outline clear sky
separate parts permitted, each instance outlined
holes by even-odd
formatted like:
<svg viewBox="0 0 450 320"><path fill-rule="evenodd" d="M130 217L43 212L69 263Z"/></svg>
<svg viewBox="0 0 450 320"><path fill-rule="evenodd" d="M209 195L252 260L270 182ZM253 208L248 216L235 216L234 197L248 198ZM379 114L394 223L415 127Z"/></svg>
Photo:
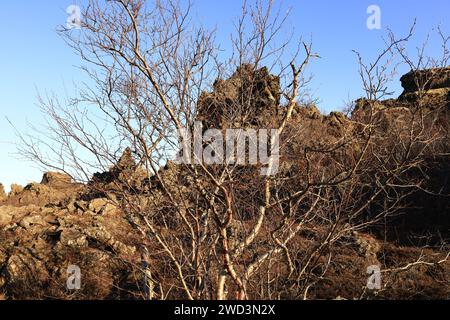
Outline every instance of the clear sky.
<svg viewBox="0 0 450 320"><path fill-rule="evenodd" d="M15 144L17 140L13 130L5 118L9 118L17 129L23 132L27 132L27 122L35 124L42 123L43 119L36 104L36 90L53 92L62 96L69 92L73 82L83 81L83 75L76 67L80 61L57 35L55 31L57 26L65 23L67 16L65 9L72 4L82 4L84 0L45 0L33 1L17 0L15 1L2 1L0 8L0 39L1 43L0 58L0 126L2 134L0 138L0 180L7 188L13 182L24 184L31 181L40 181L41 172L15 155ZM324 0L283 0L282 4L285 8L292 7L292 13L288 25L294 29L297 36L303 35L307 39L312 38L315 49L322 57L310 68L315 77L311 87L316 97L320 99L319 107L324 112L341 109L347 99L354 99L362 95L355 57L351 50L357 48L366 58L371 58L383 48L382 36L386 34L386 27L390 28L400 36L407 32L413 20L417 18L417 29L412 42L412 47L422 42L428 33L439 24L446 33L450 34L450 23L448 19L450 8L450 0L344 0L340 1ZM217 26L219 40L226 44L233 27L232 20L240 14L241 0L194 0L195 18L208 26ZM381 10L381 30L369 30L366 25L368 5L377 4ZM438 54L439 47L431 42L429 54ZM399 95L400 89L397 82L392 85Z"/></svg>

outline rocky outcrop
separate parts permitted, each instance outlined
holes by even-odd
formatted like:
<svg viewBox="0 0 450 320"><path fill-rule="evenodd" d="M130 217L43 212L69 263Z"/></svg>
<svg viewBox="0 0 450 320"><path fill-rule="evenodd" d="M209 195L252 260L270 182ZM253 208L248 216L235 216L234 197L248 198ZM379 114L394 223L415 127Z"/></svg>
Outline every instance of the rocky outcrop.
<svg viewBox="0 0 450 320"><path fill-rule="evenodd" d="M0 202L4 199L5 199L7 195L6 196L5 190L3 184L0 183Z"/></svg>
<svg viewBox="0 0 450 320"><path fill-rule="evenodd" d="M90 182L85 185L76 183L66 174L51 172L44 174L41 183L32 183L23 188L14 184L7 196L0 186L0 298L86 298L93 299L116 298L141 298L143 278L141 245L157 247L151 237L143 237L133 225L139 218L132 214L131 205L137 213L146 212L167 237L179 231L179 216L191 214L178 207L182 214L175 214L174 201L200 201L193 192L196 183L189 172L170 161L153 177L140 167L139 157L128 147L113 166L105 172L95 174ZM429 129L436 122L444 132L449 121L448 104L448 67L441 70L423 71L401 77L405 91L400 98L381 101L358 100L350 117L336 111L324 116L314 105L297 105L282 138L288 141L282 155L279 174L286 178L275 192L294 191L306 178L306 162L301 159L306 149L328 148L328 153L309 156L313 176L335 175L335 168L357 159L360 150L359 139L366 136L365 125L374 119L374 132L379 136L370 147L385 150L411 133L406 124L410 122L417 108L424 111L423 124ZM197 120L202 121L206 128L275 127L285 110L280 106L280 86L278 78L269 74L266 68L255 70L250 66L244 66L226 80L217 80L213 92L203 93L199 102ZM440 259L440 253L431 248L414 247L409 239L391 239L388 228L383 229L383 238L375 228L346 234L331 254L333 258L324 282L310 291L314 297L327 298L342 296L346 298L356 297L365 285L367 266L383 264L388 268L413 261L423 254ZM415 193L406 201L419 211L418 229L409 222L417 217L417 212L409 212L399 221L390 221L393 231L434 232L444 239L449 236L448 198ZM415 276L417 294L426 297L445 297L450 295L449 282L450 264L435 266L422 266L414 268L393 280L392 290L386 294L394 298L410 296L409 288L402 283ZM450 193L448 158L437 153L424 160L428 186L433 190ZM306 226L295 240L297 260L301 261L303 253L315 246L314 240L324 231L324 225ZM76 292L67 291L67 267L76 264L82 270L83 288ZM246 236L245 221L234 220L228 229L231 248ZM424 103L418 103L414 77L427 78L440 76L428 83ZM258 186L236 191L237 205L258 197ZM370 182L379 166L369 162L362 170L366 175L362 177ZM152 260L154 270L162 273L174 267L169 263ZM333 190L335 200L338 205L341 190ZM427 219L439 221L435 229L424 229L434 225ZM433 150L447 150L444 142ZM343 145L338 151L328 147L337 144ZM245 107L240 103L242 97L247 97ZM377 206L366 210L376 214ZM166 190L173 196L168 198ZM125 193L127 202L122 201ZM437 212L442 215L435 219Z"/></svg>
<svg viewBox="0 0 450 320"><path fill-rule="evenodd" d="M70 186L72 183L72 179L69 175L61 173L55 172L48 172L43 175L43 177L41 183L42 184L58 188Z"/></svg>
<svg viewBox="0 0 450 320"><path fill-rule="evenodd" d="M446 67L444 68L439 68L415 71L411 71L400 78L401 84L404 89L403 95L407 93L415 92L421 90L429 90L446 88L450 88L450 67Z"/></svg>
<svg viewBox="0 0 450 320"><path fill-rule="evenodd" d="M140 260L132 237L127 237L132 231L128 222L123 218L117 204L105 198L97 198L85 201L80 199L87 188L74 183L65 174L45 173L41 183L30 184L22 190L15 188L0 208L0 292L7 292L8 298L38 298L45 294L63 298L67 295L66 283L68 265L79 265L87 280L86 289L92 298L106 298L114 293L114 286L133 272L129 264ZM80 292L80 296L87 294Z"/></svg>
<svg viewBox="0 0 450 320"><path fill-rule="evenodd" d="M111 167L108 171L100 173L95 173L89 184L93 189L99 189L100 185L100 190L113 192L119 190L128 190L131 192L145 188L148 182L148 175L136 162L131 149L130 148L126 148L116 164Z"/></svg>
<svg viewBox="0 0 450 320"><path fill-rule="evenodd" d="M80 184L73 184L62 181L54 181L50 183L31 183L23 187L12 185L10 193L6 201L8 204L20 206L25 206L33 204L36 205L56 205L65 199L79 192L84 187Z"/></svg>
<svg viewBox="0 0 450 320"><path fill-rule="evenodd" d="M9 195L10 196L14 196L19 194L23 191L23 187L17 184L12 184L10 188L11 189Z"/></svg>
<svg viewBox="0 0 450 320"><path fill-rule="evenodd" d="M213 92L208 93L206 92L202 93L198 105L197 121L201 121L206 128L237 128L260 125L276 120L280 110L279 106L280 102L280 80L278 77L271 75L266 67L256 70L250 65L243 65L227 80L220 79L215 82ZM245 106L241 103L245 100Z"/></svg>

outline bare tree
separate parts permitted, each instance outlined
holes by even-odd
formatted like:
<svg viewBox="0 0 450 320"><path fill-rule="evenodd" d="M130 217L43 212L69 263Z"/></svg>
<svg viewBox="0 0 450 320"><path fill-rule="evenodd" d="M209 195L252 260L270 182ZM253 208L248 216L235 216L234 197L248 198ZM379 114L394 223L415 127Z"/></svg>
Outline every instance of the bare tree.
<svg viewBox="0 0 450 320"><path fill-rule="evenodd" d="M286 17L273 8L273 3L258 1L254 7L245 4L232 39L233 54L229 60L221 60L213 33L191 22L192 5L168 1L157 1L153 4L140 0L98 2L93 0L83 10L82 32L61 29L60 34L85 62L82 67L91 81L80 88L77 98L62 103L55 97L41 97L39 103L50 120L44 139L37 136L23 137L23 154L43 165L66 172L117 202L140 237L146 285L144 289L146 298L186 298L190 299L307 298L311 289L324 279L333 265L334 249L338 242L399 212L413 189L423 188L423 178L405 179L405 173L422 166L425 154L439 138L424 131L424 116L408 118L408 127L403 126L396 132L384 133L377 100L387 95L388 68L396 51L408 62L401 45L411 37L413 30L399 41L390 33L387 48L374 63L366 66L359 55L360 73L369 101L369 111L353 119L332 115L326 120L341 122L338 136L314 139L301 118L310 103L306 94L309 80L306 69L316 55L310 43L300 43L293 55L286 59L289 41L280 39ZM178 132L185 131L194 136L198 119L204 121L205 129L250 128L275 129L276 134L267 141L269 146L280 144L280 159L290 159L277 175L260 175L260 167L247 167L237 163L221 165L188 162L177 165L170 162L178 151ZM123 170L127 157L137 164L130 171L122 170L120 178L107 185L95 171L108 171L112 165ZM276 73L282 87L271 87L260 74ZM221 79L231 76L237 84L230 94ZM314 233L312 241L302 244L300 234ZM207 93L221 91L224 95L232 94L233 99ZM266 166L269 173L275 165L271 159Z"/></svg>

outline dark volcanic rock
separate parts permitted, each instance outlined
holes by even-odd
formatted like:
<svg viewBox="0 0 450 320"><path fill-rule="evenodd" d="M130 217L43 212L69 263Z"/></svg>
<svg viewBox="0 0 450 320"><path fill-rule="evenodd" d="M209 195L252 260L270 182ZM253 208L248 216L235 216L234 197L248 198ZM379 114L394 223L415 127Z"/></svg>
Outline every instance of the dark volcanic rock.
<svg viewBox="0 0 450 320"><path fill-rule="evenodd" d="M443 68L437 68L433 69L421 70L415 72L411 71L400 78L401 84L404 89L404 94L417 91L420 89L425 90L437 89L450 87L450 67Z"/></svg>
<svg viewBox="0 0 450 320"><path fill-rule="evenodd" d="M280 98L280 79L276 76L270 75L266 67L256 70L250 65L243 65L227 80L218 79L214 84L214 90L210 93L203 93L198 104L198 111L197 120L202 121L206 128L237 128L252 125L260 125L271 122L276 117L279 110Z"/></svg>
<svg viewBox="0 0 450 320"><path fill-rule="evenodd" d="M161 250L155 238L140 234L132 225L138 219L129 208L130 203L149 216L166 238L175 237L186 238L177 234L181 220L173 206L182 201L198 201L194 178L190 172L170 162L158 172L161 181L141 168L131 149L127 147L119 160L108 171L96 174L88 185L74 184L69 176L59 173L45 173L41 183L31 183L24 188L14 185L8 197L0 184L0 298L25 299L57 298L68 299L142 298L142 286L144 278L139 250L143 245L156 253ZM375 151L390 150L392 144L408 140L410 132L408 125L414 115L411 106L417 97L393 99L383 101L358 100L351 118L337 111L324 116L314 105L296 107L285 131L294 139L287 141L279 172L284 181L282 186L277 187L277 192L283 192L284 186L291 186L290 191L299 190L306 179L307 165L311 166L311 176L335 175L336 168L346 166L346 162L358 159L365 133L364 129L370 118L376 140L369 146ZM405 205L401 220L385 222L383 238L377 235L376 230L363 230L345 236L347 240L333 249L333 260L327 273L319 276L327 281L318 282L311 289L311 298L359 297L367 281L366 266L376 264L388 268L405 265L425 254L441 260L441 251L428 244L416 247L409 239L390 239L389 229L409 235L411 231L422 234L431 231L448 243L450 226L449 211L449 198L414 192L407 200L414 208L415 212ZM197 119L204 122L205 127L219 128L240 127L276 127L285 109L280 104L280 81L265 68L257 70L247 65L236 71L229 80L217 80L212 93L203 93L199 102ZM383 297L396 298L424 297L445 298L450 297L450 262L439 265L418 265L400 274L400 278L393 278ZM444 94L427 92L426 115L422 118L425 128L441 133L449 128L448 96L445 90L449 84L449 68L418 72L418 78L434 77L426 87L431 90L444 90ZM449 143L450 134L447 130L447 144L435 145L428 158L422 159L427 177L423 185L435 193L450 194ZM325 212L323 223L305 225L294 242L296 251L291 251L296 263L301 263L305 253L315 247L314 241L328 227L329 213ZM360 177L367 180L367 185L382 177L382 169L393 161L387 161L380 166L370 157L362 160ZM68 292L66 286L68 265L78 265L82 271L83 286L80 291ZM230 187L242 187L236 192L236 199L242 199L243 207L256 198L259 187L241 181ZM174 267L169 263L152 258L152 268L161 283L168 280L167 270ZM245 222L236 219L230 227L230 244L246 236ZM350 200L344 190L336 190L323 196L338 206L344 197L353 205L357 198ZM407 74L401 78L406 94L415 95L414 74ZM331 152L309 154L308 164L302 157L306 149L324 148ZM328 146L344 145L336 152ZM400 177L411 179L416 172ZM367 210L376 212L378 206L372 206ZM129 204L120 198L125 193Z"/></svg>
<svg viewBox="0 0 450 320"><path fill-rule="evenodd" d="M2 201L5 197L6 199L6 195L3 184L0 183L0 201Z"/></svg>
<svg viewBox="0 0 450 320"><path fill-rule="evenodd" d="M55 187L64 187L71 184L72 182L72 178L68 175L63 173L53 172L48 172L44 174L42 179L41 184L43 184Z"/></svg>

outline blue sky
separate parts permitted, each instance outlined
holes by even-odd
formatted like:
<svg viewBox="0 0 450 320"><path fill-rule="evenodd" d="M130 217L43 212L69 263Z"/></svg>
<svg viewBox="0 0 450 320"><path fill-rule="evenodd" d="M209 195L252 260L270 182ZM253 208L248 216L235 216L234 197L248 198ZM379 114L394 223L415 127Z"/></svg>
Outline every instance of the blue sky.
<svg viewBox="0 0 450 320"><path fill-rule="evenodd" d="M80 61L57 35L55 31L57 26L65 23L67 15L64 9L78 1L61 1L48 0L32 1L18 0L16 1L3 1L0 7L0 40L2 44L0 52L0 126L2 134L0 138L0 181L7 187L13 182L23 184L41 179L41 172L15 155L15 144L17 140L13 130L5 118L9 118L17 129L23 132L27 132L27 123L39 124L44 120L36 104L36 90L53 92L64 97L74 83L83 80L84 76L76 67ZM406 33L414 18L417 18L417 29L411 44L412 48L423 41L432 28L440 24L446 33L450 33L450 23L447 18L450 11L450 0L431 0L427 1L415 0L348 0L342 1L320 0L285 0L281 2L285 8L292 7L292 13L287 26L293 28L297 37L301 35L308 39L312 38L315 49L323 58L316 61L310 70L314 75L314 80L311 86L314 95L320 99L319 107L324 112L340 109L349 98L354 99L362 95L355 57L351 50L356 49L369 59L383 48L382 36L386 34L386 27L391 28L395 33L402 35ZM207 26L217 26L219 42L226 44L233 27L232 20L240 14L241 0L218 1L212 0L194 0L194 18ZM367 15L366 10L370 4L378 5L381 10L381 30L369 30L366 26ZM431 39L429 55L437 55L439 47ZM393 83L393 89L400 94L400 87L398 83Z"/></svg>

